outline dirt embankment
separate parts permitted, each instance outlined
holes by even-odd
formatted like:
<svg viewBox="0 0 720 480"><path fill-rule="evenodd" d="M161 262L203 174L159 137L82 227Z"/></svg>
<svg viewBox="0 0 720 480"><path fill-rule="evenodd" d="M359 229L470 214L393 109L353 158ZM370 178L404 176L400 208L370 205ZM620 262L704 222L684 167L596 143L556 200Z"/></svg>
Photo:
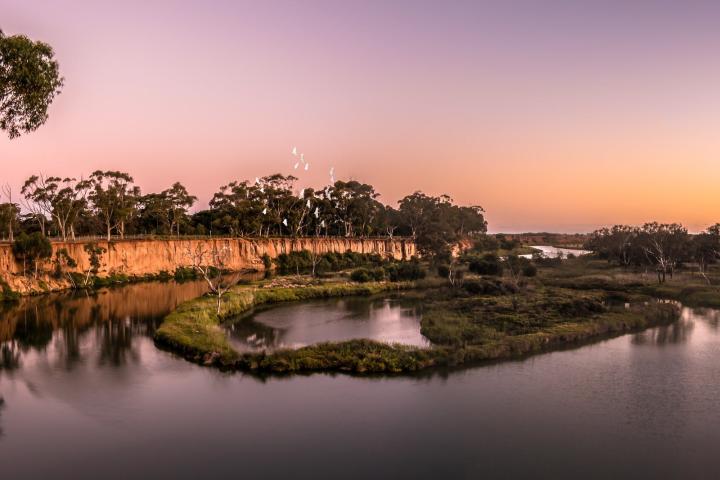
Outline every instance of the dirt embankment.
<svg viewBox="0 0 720 480"><path fill-rule="evenodd" d="M416 248L412 240L401 238L324 238L306 237L302 238L224 238L202 239L97 241L93 242L107 251L100 258L99 276L125 275L130 276L156 275L165 272L172 274L178 267L189 266L191 262L188 252L195 252L198 247L207 251L220 250L227 253L226 268L237 271L254 269L264 270L263 256L267 255L272 259L283 253L306 250L320 254L328 252L343 253L347 251L378 254L386 258L405 260L416 255ZM57 279L49 275L43 275L37 280L22 276L23 265L15 260L10 244L0 244L0 282L4 282L14 291L24 294L65 289L69 287L69 282L63 278ZM83 249L88 242L53 242L53 253L63 249L78 264L74 271L84 272L89 269L90 262L88 253ZM55 267L49 261L43 268L49 272Z"/></svg>

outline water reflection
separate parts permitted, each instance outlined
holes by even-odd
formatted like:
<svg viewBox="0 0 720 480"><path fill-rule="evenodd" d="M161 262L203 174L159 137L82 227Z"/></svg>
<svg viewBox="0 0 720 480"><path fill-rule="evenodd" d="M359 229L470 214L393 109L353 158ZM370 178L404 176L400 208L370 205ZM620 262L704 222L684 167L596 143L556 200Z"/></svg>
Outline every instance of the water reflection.
<svg viewBox="0 0 720 480"><path fill-rule="evenodd" d="M693 309L686 307L681 307L681 311L679 319L671 324L657 327L635 334L632 338L632 343L638 345L644 345L651 344L660 346L664 345L685 343L689 341L690 337L694 330L696 321L702 321L712 326L712 317L717 315L718 311L706 309Z"/></svg>
<svg viewBox="0 0 720 480"><path fill-rule="evenodd" d="M541 251L541 255L547 258L555 258L559 256L563 258L569 257L567 255L572 255L576 256L589 254L593 253L587 250L577 249L573 249L550 246L533 246L531 247ZM525 254L519 256L527 258L532 258L533 254Z"/></svg>
<svg viewBox="0 0 720 480"><path fill-rule="evenodd" d="M345 298L277 306L259 312L249 317L243 318L226 326L231 342L235 348L241 351L264 350L272 350L282 348L294 348L324 341L339 341L360 338L364 338L391 343L401 343L410 345L425 346L430 344L420 332L421 307L419 303L396 299L375 299L363 297Z"/></svg>
<svg viewBox="0 0 720 480"><path fill-rule="evenodd" d="M511 478L715 478L718 465L714 446L720 439L720 413L718 409L720 366L716 360L720 341L716 326L717 310L682 310L683 333L648 331L647 342L639 345L633 336L623 336L580 348L474 368L425 372L418 376L362 377L326 374L259 378L201 367L157 349L149 337L165 310L182 298L198 294L189 290L171 300L180 290L170 285L144 296L149 285L127 287L131 293L107 292L96 297L66 296L57 303L45 298L31 299L2 313L0 392L7 405L0 412L0 462L3 478L96 478L101 471L103 478L193 478L236 475L239 470L252 478L286 478L322 467L324 477L370 478L380 470L398 478L468 478L484 476ZM382 316L390 323L374 322L379 328L398 324L393 313L412 322L414 334L421 311L414 305L366 299L286 305L262 312L235 325L262 345L294 341L319 329L374 333L365 317ZM276 314L288 306L291 323L284 326ZM45 343L44 323L53 325L52 339ZM678 344L655 342L656 338L683 339ZM296 322L304 327L289 335ZM326 311L336 309L340 320ZM598 461L598 452L611 461Z"/></svg>
<svg viewBox="0 0 720 480"><path fill-rule="evenodd" d="M46 361L58 368L70 370L86 359L82 357L97 353L97 364L117 367L138 360L138 354L133 345L133 336L151 336L164 315L176 307L179 303L202 294L207 290L203 282L167 283L153 282L103 290L89 294L85 292L74 292L24 298L17 303L0 305L0 372L11 372L20 368L24 357L34 352L45 357Z"/></svg>

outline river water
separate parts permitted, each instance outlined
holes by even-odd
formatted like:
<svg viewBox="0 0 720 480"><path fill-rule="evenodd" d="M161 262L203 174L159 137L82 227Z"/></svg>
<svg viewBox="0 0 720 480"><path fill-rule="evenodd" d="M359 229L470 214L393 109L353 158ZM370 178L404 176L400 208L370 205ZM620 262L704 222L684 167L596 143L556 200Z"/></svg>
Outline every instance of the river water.
<svg viewBox="0 0 720 480"><path fill-rule="evenodd" d="M559 247L549 246L533 246L531 247L540 250L542 256L549 258L555 258L559 256L565 258L569 255L579 256L580 255L584 255L592 253L591 251L579 249L572 249ZM520 256L527 258L532 258L533 254L526 254Z"/></svg>
<svg viewBox="0 0 720 480"><path fill-rule="evenodd" d="M0 410L0 479L89 478L443 478L717 478L720 474L716 451L720 436L720 318L719 311L683 309L681 320L675 324L574 349L535 356L522 361L500 363L453 371L434 371L411 377L363 377L323 374L260 378L242 374L229 374L198 366L155 348L151 336L163 315L179 302L203 292L202 284L168 284L134 285L104 292L97 296L67 295L27 299L15 307L2 306L0 321L0 393L5 400ZM319 308L328 315L333 303L283 306L283 321L269 328L290 330L293 314L318 334L312 322L300 317ZM387 311L412 318L412 308L363 300L369 305L352 307L350 311ZM271 310L260 312L254 320L271 322ZM349 312L342 306L340 319Z"/></svg>

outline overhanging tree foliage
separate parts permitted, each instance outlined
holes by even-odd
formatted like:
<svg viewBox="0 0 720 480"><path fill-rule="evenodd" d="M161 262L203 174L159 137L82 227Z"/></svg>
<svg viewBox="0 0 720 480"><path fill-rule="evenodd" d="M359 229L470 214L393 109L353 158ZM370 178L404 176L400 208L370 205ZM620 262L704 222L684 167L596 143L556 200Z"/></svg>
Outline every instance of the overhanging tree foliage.
<svg viewBox="0 0 720 480"><path fill-rule="evenodd" d="M0 129L4 130L11 139L35 130L47 121L48 115L47 110L54 99L61 91L64 79L60 76L58 63L54 58L53 48L45 43L31 40L24 35L6 36L0 29Z"/></svg>

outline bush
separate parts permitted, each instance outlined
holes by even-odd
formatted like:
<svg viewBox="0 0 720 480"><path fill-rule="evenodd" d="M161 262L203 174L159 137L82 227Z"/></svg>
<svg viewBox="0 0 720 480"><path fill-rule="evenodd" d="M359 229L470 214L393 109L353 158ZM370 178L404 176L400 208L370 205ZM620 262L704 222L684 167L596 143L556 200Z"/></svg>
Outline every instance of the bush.
<svg viewBox="0 0 720 480"><path fill-rule="evenodd" d="M426 272L422 267L419 261L413 260L409 262L394 263L386 265L385 268L386 278L393 282L417 280L425 278Z"/></svg>
<svg viewBox="0 0 720 480"><path fill-rule="evenodd" d="M350 276L351 280L356 282L363 283L370 281L382 281L385 277L385 273L384 269L378 267L373 269L363 268L359 268L353 271Z"/></svg>
<svg viewBox="0 0 720 480"><path fill-rule="evenodd" d="M360 283L365 283L371 281L371 276L369 270L363 268L359 268L352 272L350 277L352 281Z"/></svg>
<svg viewBox="0 0 720 480"><path fill-rule="evenodd" d="M310 273L313 269L313 260L315 260L316 266L315 273L322 273L333 272L360 267L379 266L383 264L383 260L381 256L376 254L364 254L348 251L344 253L338 253L330 252L314 258L311 252L307 250L302 250L279 255L275 260L278 274Z"/></svg>
<svg viewBox="0 0 720 480"><path fill-rule="evenodd" d="M450 274L450 267L447 265L441 265L437 267L437 275L443 278L448 278Z"/></svg>
<svg viewBox="0 0 720 480"><path fill-rule="evenodd" d="M477 280L466 280L463 284L463 289L468 293L472 295L502 295L515 292L516 290L514 286L503 282L499 280L489 280L485 279Z"/></svg>
<svg viewBox="0 0 720 480"><path fill-rule="evenodd" d="M562 265L562 259L558 257L547 257L541 254L533 254L533 262L537 265L543 267L556 267Z"/></svg>
<svg viewBox="0 0 720 480"><path fill-rule="evenodd" d="M272 261L270 257L267 253L266 253L262 255L262 259L263 265L265 270L268 270L272 268Z"/></svg>
<svg viewBox="0 0 720 480"><path fill-rule="evenodd" d="M537 268L534 264L530 263L527 264L522 267L522 272L524 276L528 277L532 277L536 276L537 272Z"/></svg>
<svg viewBox="0 0 720 480"><path fill-rule="evenodd" d="M195 279L197 276L196 270L191 267L177 267L175 271L173 276L175 281L180 282Z"/></svg>
<svg viewBox="0 0 720 480"><path fill-rule="evenodd" d="M14 241L12 247L13 254L17 260L21 260L25 270L27 262L33 262L37 276L40 262L51 257L52 253L52 246L48 238L44 236L41 232L35 232L29 235L23 232Z"/></svg>
<svg viewBox="0 0 720 480"><path fill-rule="evenodd" d="M470 259L468 268L471 272L483 275L501 276L503 272L503 266L498 256L489 252L481 258L474 257Z"/></svg>
<svg viewBox="0 0 720 480"><path fill-rule="evenodd" d="M483 235L476 239L473 246L473 250L477 252L481 252L494 251L498 250L500 244L498 240L494 237L487 235Z"/></svg>

